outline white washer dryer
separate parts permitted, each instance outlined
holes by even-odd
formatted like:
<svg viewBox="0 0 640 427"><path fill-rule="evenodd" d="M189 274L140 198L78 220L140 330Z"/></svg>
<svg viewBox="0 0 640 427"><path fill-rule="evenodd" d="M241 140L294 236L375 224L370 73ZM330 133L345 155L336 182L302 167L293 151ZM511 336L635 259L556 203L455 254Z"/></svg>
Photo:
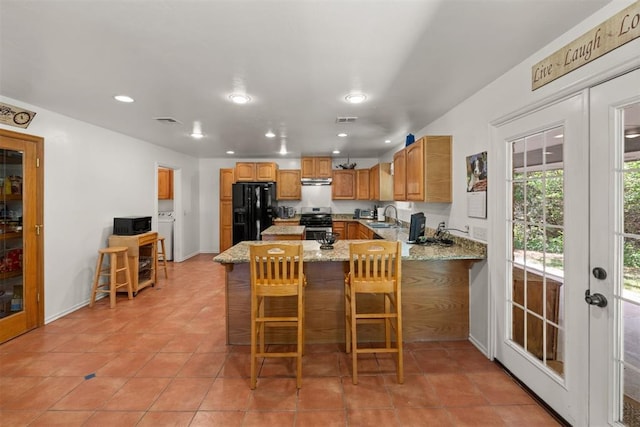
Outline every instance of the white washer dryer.
<svg viewBox="0 0 640 427"><path fill-rule="evenodd" d="M169 262L173 260L173 235L175 219L173 211L166 211L164 212L159 212L158 217L158 233L160 236L165 238L165 244L166 258Z"/></svg>

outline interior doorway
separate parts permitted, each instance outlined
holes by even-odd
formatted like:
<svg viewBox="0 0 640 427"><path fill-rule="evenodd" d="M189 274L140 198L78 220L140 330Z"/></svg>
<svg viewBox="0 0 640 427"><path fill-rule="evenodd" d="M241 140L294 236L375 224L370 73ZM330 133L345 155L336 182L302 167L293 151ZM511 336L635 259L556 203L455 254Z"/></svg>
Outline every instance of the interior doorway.
<svg viewBox="0 0 640 427"><path fill-rule="evenodd" d="M165 240L165 246L166 256L168 261L182 261L182 246L180 243L179 235L181 237L182 223L180 216L176 213L181 211L181 197L182 193L180 189L181 175L181 170L168 165L156 164L157 187L155 228Z"/></svg>

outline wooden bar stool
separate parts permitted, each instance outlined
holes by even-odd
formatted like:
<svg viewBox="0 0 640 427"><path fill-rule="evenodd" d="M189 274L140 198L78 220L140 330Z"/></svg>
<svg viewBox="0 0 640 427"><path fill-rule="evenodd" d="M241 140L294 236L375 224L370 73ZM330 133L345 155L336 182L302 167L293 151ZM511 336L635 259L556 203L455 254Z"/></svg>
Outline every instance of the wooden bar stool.
<svg viewBox="0 0 640 427"><path fill-rule="evenodd" d="M402 318L401 295L401 257L400 242L372 241L350 244L349 257L350 270L345 279L346 353L352 353L352 384L358 384L357 358L358 354L377 353L395 353L397 357L397 380L401 385L404 381L403 366ZM357 326L362 324L382 324L384 328L384 347L369 346L365 348L358 348ZM395 333L395 345L392 341L392 328Z"/></svg>
<svg viewBox="0 0 640 427"><path fill-rule="evenodd" d="M157 265L161 264L164 270L165 276L168 279L167 261L165 247L165 238L158 235L157 242L157 247L158 251L156 259ZM156 270L157 272L157 267Z"/></svg>
<svg viewBox="0 0 640 427"><path fill-rule="evenodd" d="M127 253L128 247L117 247L100 248L96 268L89 307L93 307L96 299L97 293L108 293L110 296L110 307L114 308L116 304L116 295L117 289L127 286L128 299L133 299L133 291L132 287ZM108 266L103 266L103 262L108 256L109 262ZM101 277L109 278L105 283L100 283ZM119 279L123 281L118 282Z"/></svg>
<svg viewBox="0 0 640 427"><path fill-rule="evenodd" d="M287 357L296 358L296 388L301 388L302 382L302 361L304 342L303 326L304 322L304 294L303 253L302 244L271 243L273 244L250 244L251 306L250 312L251 322L251 389L255 389L257 384L257 359L271 357ZM267 352L265 346L265 326L274 327L296 327L296 351ZM295 304L286 305L282 297L290 297L289 301L295 299ZM279 297L281 302L275 302Z"/></svg>

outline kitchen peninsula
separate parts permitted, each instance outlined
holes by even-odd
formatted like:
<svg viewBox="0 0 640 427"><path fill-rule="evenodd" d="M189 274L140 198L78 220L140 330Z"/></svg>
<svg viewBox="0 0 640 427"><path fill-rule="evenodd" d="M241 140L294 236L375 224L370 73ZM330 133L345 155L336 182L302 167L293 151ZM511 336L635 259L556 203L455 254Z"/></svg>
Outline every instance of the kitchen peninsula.
<svg viewBox="0 0 640 427"><path fill-rule="evenodd" d="M467 339L469 328L469 269L473 264L486 258L486 245L454 236L455 244L451 246L432 245L428 246L406 244L408 236L405 229L375 229L376 234L386 240L402 240L402 279L403 329L405 342L434 341ZM305 291L305 342L310 343L343 343L345 338L344 313L344 276L349 268L349 240L338 240L332 250L321 250L317 241L303 240L304 271L307 279ZM215 257L214 261L225 265L226 293L227 343L235 345L250 344L250 295L249 244L260 243L247 241L239 243ZM269 337L270 342L290 343L295 335L285 328L275 328ZM379 330L373 328L363 329L362 340L377 339ZM285 312L288 307L278 307ZM289 242L300 244L299 240Z"/></svg>

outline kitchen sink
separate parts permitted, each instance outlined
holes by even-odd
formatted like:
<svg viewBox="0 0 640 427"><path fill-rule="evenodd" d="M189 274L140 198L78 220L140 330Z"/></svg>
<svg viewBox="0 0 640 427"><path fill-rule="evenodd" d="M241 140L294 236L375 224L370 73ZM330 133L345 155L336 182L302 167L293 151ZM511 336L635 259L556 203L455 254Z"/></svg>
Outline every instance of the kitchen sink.
<svg viewBox="0 0 640 427"><path fill-rule="evenodd" d="M373 228L398 228L398 226L394 224L385 222L371 222L373 223L369 223L368 225Z"/></svg>

